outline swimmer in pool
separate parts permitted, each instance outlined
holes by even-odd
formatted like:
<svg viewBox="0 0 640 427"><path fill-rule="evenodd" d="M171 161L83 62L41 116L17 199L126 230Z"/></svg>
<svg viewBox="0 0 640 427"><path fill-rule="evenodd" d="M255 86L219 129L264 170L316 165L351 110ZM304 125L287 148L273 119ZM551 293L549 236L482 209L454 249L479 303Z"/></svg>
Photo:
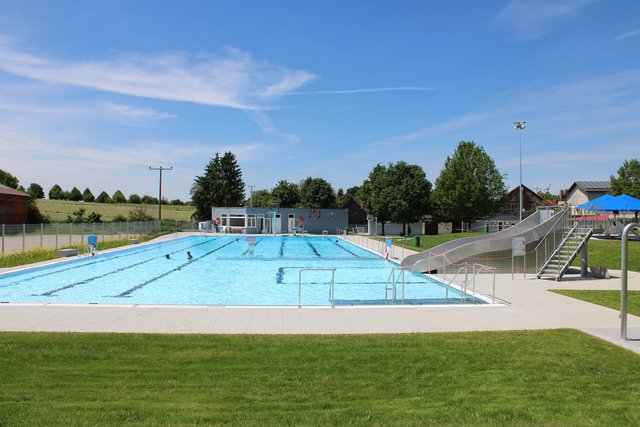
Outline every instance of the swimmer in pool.
<svg viewBox="0 0 640 427"><path fill-rule="evenodd" d="M187 251L187 256L188 260L192 260L193 258L192 253L191 255L190 251Z"/></svg>

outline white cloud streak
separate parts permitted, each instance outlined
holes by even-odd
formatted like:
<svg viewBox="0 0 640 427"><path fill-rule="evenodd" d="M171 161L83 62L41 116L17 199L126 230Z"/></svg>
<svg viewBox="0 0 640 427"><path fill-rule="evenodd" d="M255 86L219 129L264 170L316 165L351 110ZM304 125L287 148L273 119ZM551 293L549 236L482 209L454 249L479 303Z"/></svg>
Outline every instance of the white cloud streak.
<svg viewBox="0 0 640 427"><path fill-rule="evenodd" d="M612 40L614 41L614 42L623 40L629 38L633 37L640 34L640 29L635 29L637 30L630 31L619 36Z"/></svg>
<svg viewBox="0 0 640 427"><path fill-rule="evenodd" d="M116 117L122 118L126 121L137 123L143 121L153 120L153 121L170 119L174 119L178 116L165 112L159 112L149 108L140 108L129 105L116 103L108 101L105 101L103 105L106 112Z"/></svg>
<svg viewBox="0 0 640 427"><path fill-rule="evenodd" d="M333 90L302 91L291 92L284 94L289 96L298 95L320 95L343 94L375 93L378 92L401 91L425 91L434 90L434 88L426 87L410 86L405 87L391 87L375 88L355 89Z"/></svg>
<svg viewBox="0 0 640 427"><path fill-rule="evenodd" d="M314 74L301 70L289 70L288 68L254 60L249 54L233 48L228 48L225 57L203 55L193 58L181 53L173 53L153 55L129 54L102 61L74 61L49 58L21 52L5 37L0 39L0 70L25 78L57 84L81 87L139 97L186 102L247 110L263 109L265 101L298 88L314 78Z"/></svg>
<svg viewBox="0 0 640 427"><path fill-rule="evenodd" d="M514 0L507 5L496 17L496 22L501 26L514 29L518 38L526 40L538 38L548 33L551 27L564 19L566 19L584 7L593 2L593 0L540 0L536 1L520 0Z"/></svg>

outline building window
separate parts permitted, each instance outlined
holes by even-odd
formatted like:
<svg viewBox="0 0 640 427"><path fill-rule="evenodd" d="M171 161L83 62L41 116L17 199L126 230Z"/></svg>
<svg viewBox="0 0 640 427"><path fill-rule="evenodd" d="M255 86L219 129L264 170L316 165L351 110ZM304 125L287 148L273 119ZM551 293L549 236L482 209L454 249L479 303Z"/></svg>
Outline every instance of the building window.
<svg viewBox="0 0 640 427"><path fill-rule="evenodd" d="M228 224L232 227L245 227L245 215L243 214L231 214L230 217L230 224Z"/></svg>

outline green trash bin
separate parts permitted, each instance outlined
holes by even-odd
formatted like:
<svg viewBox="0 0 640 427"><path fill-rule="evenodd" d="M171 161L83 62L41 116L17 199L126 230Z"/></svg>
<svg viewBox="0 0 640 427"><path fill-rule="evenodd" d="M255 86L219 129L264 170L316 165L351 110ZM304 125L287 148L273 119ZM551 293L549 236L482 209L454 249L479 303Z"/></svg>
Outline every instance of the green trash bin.
<svg viewBox="0 0 640 427"><path fill-rule="evenodd" d="M413 239L413 243L414 247L420 247L420 236L414 236Z"/></svg>
<svg viewBox="0 0 640 427"><path fill-rule="evenodd" d="M486 223L484 225L484 232L487 233L489 232L489 225L490 224Z"/></svg>

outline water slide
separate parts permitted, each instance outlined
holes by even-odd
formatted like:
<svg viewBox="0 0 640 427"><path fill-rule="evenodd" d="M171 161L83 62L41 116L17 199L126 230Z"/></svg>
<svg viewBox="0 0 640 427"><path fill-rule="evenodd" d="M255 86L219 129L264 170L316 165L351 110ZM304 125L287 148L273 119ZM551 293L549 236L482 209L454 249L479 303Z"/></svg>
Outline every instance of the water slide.
<svg viewBox="0 0 640 427"><path fill-rule="evenodd" d="M401 268L414 272L422 272L431 271L442 268L445 261L447 265L451 264L472 256L495 251L511 250L513 237L524 237L526 245L541 240L550 230L562 227L564 211L557 213L548 219L549 215L541 214L542 211L537 211L522 221L506 229L495 233L458 239L447 242L423 252L405 257L401 263Z"/></svg>

